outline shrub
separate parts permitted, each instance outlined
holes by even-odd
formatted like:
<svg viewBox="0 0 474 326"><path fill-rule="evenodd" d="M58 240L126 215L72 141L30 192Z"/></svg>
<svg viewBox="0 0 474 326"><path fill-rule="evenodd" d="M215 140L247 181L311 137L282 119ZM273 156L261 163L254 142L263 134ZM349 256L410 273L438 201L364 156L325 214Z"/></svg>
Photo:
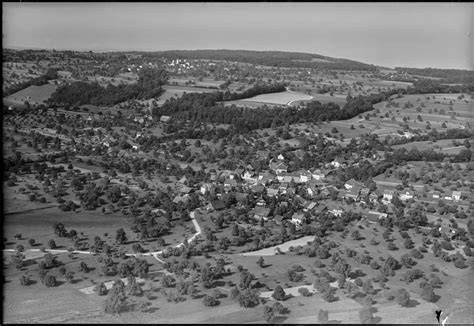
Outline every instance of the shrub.
<svg viewBox="0 0 474 326"><path fill-rule="evenodd" d="M397 303L403 307L407 307L409 304L410 300L410 296L409 292L405 289L402 288L397 291L396 296Z"/></svg>
<svg viewBox="0 0 474 326"><path fill-rule="evenodd" d="M272 297L276 300L282 301L286 299L287 296L285 292L281 286L279 285L277 285L274 290Z"/></svg>
<svg viewBox="0 0 474 326"><path fill-rule="evenodd" d="M57 282L56 278L52 275L46 275L45 280L44 278L44 283L47 288L48 286L48 288L57 286Z"/></svg>
<svg viewBox="0 0 474 326"><path fill-rule="evenodd" d="M312 294L309 290L309 289L305 287L302 287L298 289L298 291L302 296L307 297L312 295Z"/></svg>
<svg viewBox="0 0 474 326"><path fill-rule="evenodd" d="M211 307L209 306L214 306L218 305L218 300L215 299L214 296L213 296L206 294L203 299L203 304L206 306Z"/></svg>
<svg viewBox="0 0 474 326"><path fill-rule="evenodd" d="M29 278L27 276L23 275L21 275L19 281L20 279L20 284L23 286L28 286L31 282Z"/></svg>

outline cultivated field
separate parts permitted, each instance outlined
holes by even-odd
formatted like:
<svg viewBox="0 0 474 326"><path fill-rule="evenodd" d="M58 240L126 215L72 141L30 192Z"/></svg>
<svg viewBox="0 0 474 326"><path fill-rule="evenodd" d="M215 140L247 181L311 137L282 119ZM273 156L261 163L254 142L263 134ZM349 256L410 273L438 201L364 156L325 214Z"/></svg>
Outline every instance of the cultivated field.
<svg viewBox="0 0 474 326"><path fill-rule="evenodd" d="M312 96L309 95L291 91L286 91L284 92L275 93L267 94L263 94L252 97L251 98L234 101L230 101L226 102L226 105L230 105L234 104L238 106L243 105L260 106L264 104L271 105L292 105L297 102L304 101L308 101L312 99Z"/></svg>

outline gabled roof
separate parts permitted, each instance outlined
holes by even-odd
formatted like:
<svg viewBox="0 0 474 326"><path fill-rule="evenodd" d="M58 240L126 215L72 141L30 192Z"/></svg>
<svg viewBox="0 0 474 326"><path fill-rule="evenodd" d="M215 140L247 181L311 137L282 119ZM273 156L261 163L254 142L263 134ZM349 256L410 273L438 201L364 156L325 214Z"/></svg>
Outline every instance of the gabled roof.
<svg viewBox="0 0 474 326"><path fill-rule="evenodd" d="M285 170L289 167L283 162L271 162L270 164L270 168L274 170L281 169Z"/></svg>
<svg viewBox="0 0 474 326"><path fill-rule="evenodd" d="M254 210L254 215L264 217L268 217L268 216L270 212L270 208L256 207Z"/></svg>
<svg viewBox="0 0 474 326"><path fill-rule="evenodd" d="M212 207L216 210L220 210L225 208L225 205L223 201L221 200L212 200L211 203Z"/></svg>
<svg viewBox="0 0 474 326"><path fill-rule="evenodd" d="M279 191L278 189L268 188L267 189L267 194L270 195L276 195L280 192Z"/></svg>
<svg viewBox="0 0 474 326"><path fill-rule="evenodd" d="M258 192L256 193L263 192L265 188L266 187L262 186L264 185L258 184L254 186L250 189L254 192Z"/></svg>
<svg viewBox="0 0 474 326"><path fill-rule="evenodd" d="M193 189L184 185L178 190L182 193L190 193L192 190Z"/></svg>
<svg viewBox="0 0 474 326"><path fill-rule="evenodd" d="M244 193L237 192L236 194L235 192L235 197L237 201L242 202L246 200L247 196L247 195L248 194Z"/></svg>
<svg viewBox="0 0 474 326"><path fill-rule="evenodd" d="M305 219L304 214L305 213L300 212L296 212L292 215L292 219L302 220Z"/></svg>

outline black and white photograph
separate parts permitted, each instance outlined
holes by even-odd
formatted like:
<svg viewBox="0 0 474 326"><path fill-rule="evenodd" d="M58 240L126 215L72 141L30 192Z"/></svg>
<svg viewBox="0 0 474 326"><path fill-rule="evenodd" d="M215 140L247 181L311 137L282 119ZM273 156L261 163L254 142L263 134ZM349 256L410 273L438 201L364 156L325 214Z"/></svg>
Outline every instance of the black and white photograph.
<svg viewBox="0 0 474 326"><path fill-rule="evenodd" d="M3 207L2 324L391 324L472 325L474 321L474 57L474 3L467 2L32 2L2 2L3 152Z"/></svg>

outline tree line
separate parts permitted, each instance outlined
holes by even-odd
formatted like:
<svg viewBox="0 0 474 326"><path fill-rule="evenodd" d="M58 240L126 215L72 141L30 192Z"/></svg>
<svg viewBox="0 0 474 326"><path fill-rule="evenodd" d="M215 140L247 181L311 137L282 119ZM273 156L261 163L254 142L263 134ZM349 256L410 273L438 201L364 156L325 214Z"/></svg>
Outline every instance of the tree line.
<svg viewBox="0 0 474 326"><path fill-rule="evenodd" d="M31 79L12 86L11 86L5 90L3 96L7 96L22 90L31 86L39 86L47 84L49 80L53 80L58 78L58 74L56 69L48 69L46 73L36 78Z"/></svg>
<svg viewBox="0 0 474 326"><path fill-rule="evenodd" d="M49 100L49 104L66 105L82 105L87 104L108 106L129 100L136 99L147 99L159 96L163 91L162 86L168 81L168 74L165 69L144 68L139 71L138 76L139 78L136 84L122 85L109 85L105 87L100 86L97 82L90 83L82 82L77 82L72 84L68 84L60 87L52 94Z"/></svg>

